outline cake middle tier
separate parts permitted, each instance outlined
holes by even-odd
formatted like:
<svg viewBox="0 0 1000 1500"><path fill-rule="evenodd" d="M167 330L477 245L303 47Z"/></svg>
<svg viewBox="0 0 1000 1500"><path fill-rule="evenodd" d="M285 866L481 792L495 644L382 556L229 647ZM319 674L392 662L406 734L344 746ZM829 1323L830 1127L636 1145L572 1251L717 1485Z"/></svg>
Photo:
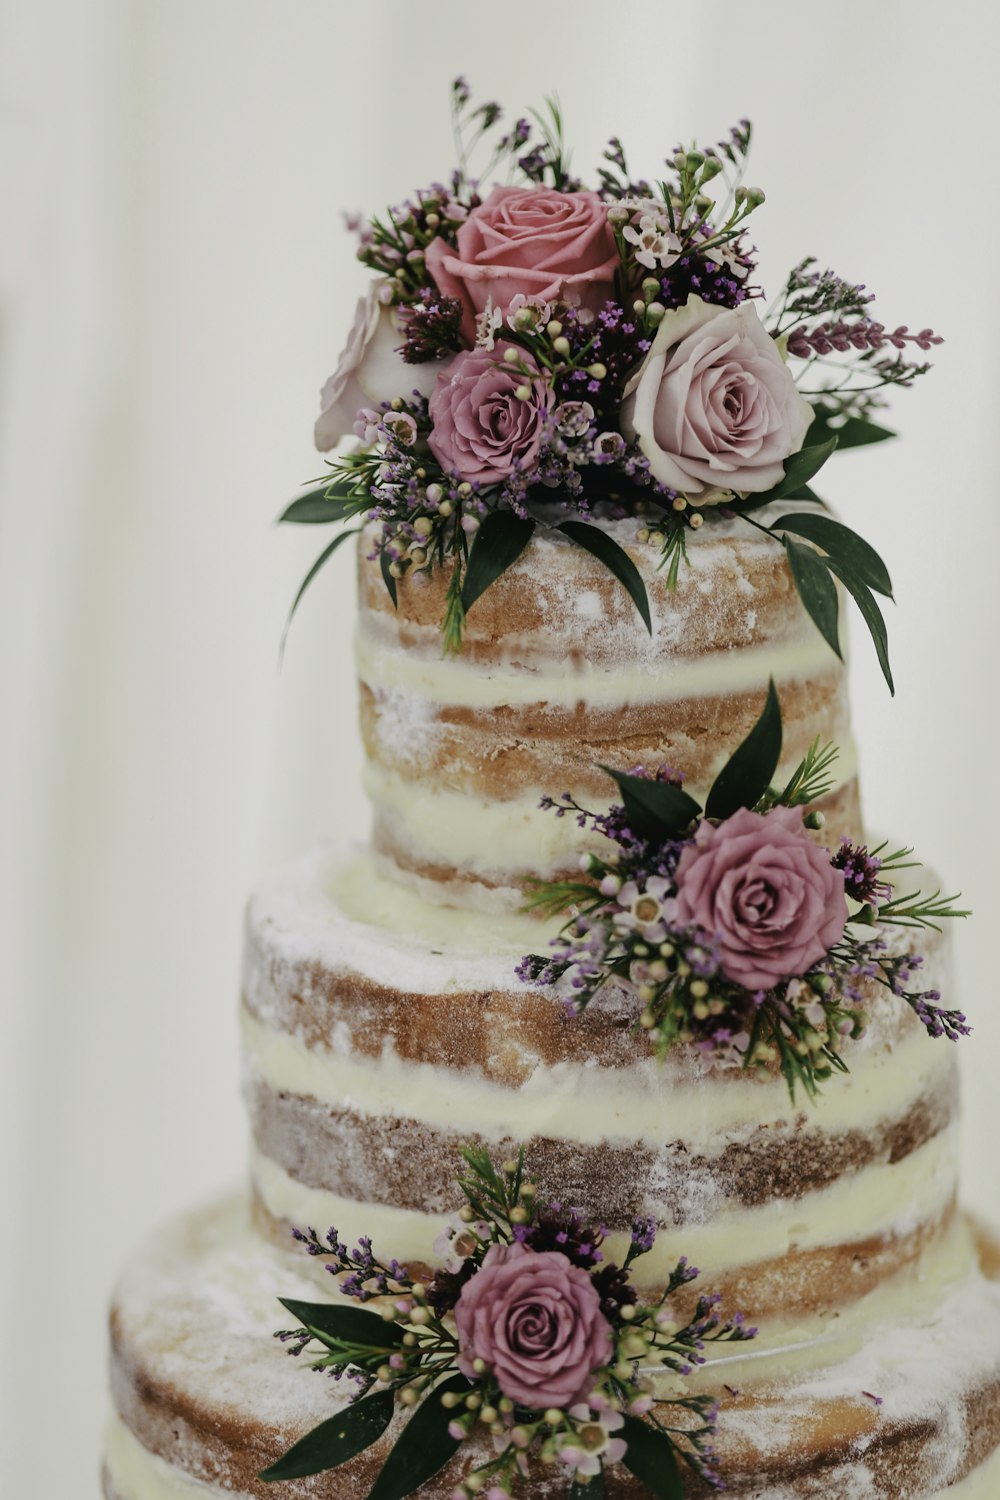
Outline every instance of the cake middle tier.
<svg viewBox="0 0 1000 1500"><path fill-rule="evenodd" d="M471 608L461 655L443 656L440 632L448 575L446 568L400 580L394 609L371 551L375 532L362 537L357 655L368 794L374 806L374 843L388 869L432 899L463 905L514 906L524 875L549 876L570 870L599 836L539 809L540 798L570 792L583 806L602 811L614 800L614 785L601 767L671 766L703 797L722 764L750 730L762 709L769 679L776 681L785 725L781 773L791 772L815 738L839 746L832 791L822 803L832 834L861 835L861 824L844 667L804 610L779 543L735 519L692 532L676 586L671 588L656 548L635 542L636 522L603 523L639 569L649 598L653 631L648 634L626 590L596 559L555 530L538 531L519 559Z"/></svg>
<svg viewBox="0 0 1000 1500"><path fill-rule="evenodd" d="M572 1203L610 1231L612 1259L621 1254L635 1217L652 1217L666 1232L637 1267L637 1278L659 1285L683 1252L748 1316L776 1325L828 1318L906 1268L914 1269L945 1246L955 1204L957 1084L953 1048L930 1040L905 1006L884 992L872 1000L873 1021L862 1041L845 1045L849 1074L831 1079L817 1102L791 1098L783 1078L718 1064L688 1049L658 1061L635 1023L636 1004L625 996L597 1001L580 1017L569 1017L553 994L518 983L513 970L521 954L544 943L545 927L523 916L456 911L435 905L379 875L372 856L328 848L302 861L258 891L248 911L243 1010L247 1094L254 1140L252 1171L259 1221L270 1235L285 1238L291 1225L336 1226L344 1239L367 1234L403 1261L433 1264L442 1216L463 1201L453 1181L462 1143L477 1140L504 1158L523 1142L541 1189ZM939 984L945 951L937 938L926 965Z"/></svg>

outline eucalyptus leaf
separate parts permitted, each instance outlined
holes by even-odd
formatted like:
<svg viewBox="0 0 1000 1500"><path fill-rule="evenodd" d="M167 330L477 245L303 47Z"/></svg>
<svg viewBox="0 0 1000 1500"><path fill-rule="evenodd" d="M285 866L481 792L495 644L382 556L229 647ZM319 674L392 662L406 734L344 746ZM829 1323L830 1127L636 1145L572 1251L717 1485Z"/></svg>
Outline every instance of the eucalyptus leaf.
<svg viewBox="0 0 1000 1500"><path fill-rule="evenodd" d="M379 552L379 559L381 575L394 608L398 608L398 601L396 580L390 572L390 560L383 545Z"/></svg>
<svg viewBox="0 0 1000 1500"><path fill-rule="evenodd" d="M313 1303L281 1298L282 1305L324 1344L331 1340L365 1347L386 1348L402 1344L403 1334L398 1325L388 1323L378 1315L361 1307L323 1303Z"/></svg>
<svg viewBox="0 0 1000 1500"><path fill-rule="evenodd" d="M447 1464L459 1447L459 1442L448 1431L452 1413L442 1405L441 1396L446 1392L467 1393L471 1384L463 1375L455 1375L435 1387L412 1412L368 1495L367 1500L404 1500Z"/></svg>
<svg viewBox="0 0 1000 1500"><path fill-rule="evenodd" d="M381 1391L353 1403L312 1430L274 1464L259 1474L260 1479L268 1483L301 1478L336 1468L372 1445L387 1428L393 1416L394 1400L392 1391Z"/></svg>
<svg viewBox="0 0 1000 1500"><path fill-rule="evenodd" d="M793 494L811 479L824 465L838 446L838 437L834 435L824 441L804 447L785 461L784 470L784 479L767 494L769 499L782 498Z"/></svg>
<svg viewBox="0 0 1000 1500"><path fill-rule="evenodd" d="M347 519L355 515L359 510L369 508L372 502L368 493L358 493L356 489L336 480L330 480L293 500L278 518L279 523L314 524L329 524Z"/></svg>
<svg viewBox="0 0 1000 1500"><path fill-rule="evenodd" d="M808 513L790 513L773 522L770 528L773 532L789 531L817 544L844 569L872 589L890 598L892 594L891 579L884 563L874 548L849 527L831 517Z"/></svg>
<svg viewBox="0 0 1000 1500"><path fill-rule="evenodd" d="M705 809L706 817L726 819L741 808L753 808L771 785L780 760L782 744L782 720L780 706L774 682L770 679L764 708L755 725L718 774L709 793Z"/></svg>
<svg viewBox="0 0 1000 1500"><path fill-rule="evenodd" d="M566 521L557 528L574 542L589 552L607 567L629 593L649 633L652 634L650 610L646 588L638 569L630 557L612 537L598 527L579 521Z"/></svg>
<svg viewBox="0 0 1000 1500"><path fill-rule="evenodd" d="M462 587L462 606L467 613L474 602L517 560L530 540L536 525L533 519L521 517L509 510L496 510L487 515L476 532Z"/></svg>
<svg viewBox="0 0 1000 1500"><path fill-rule="evenodd" d="M297 592L290 610L282 637L281 650L283 650L288 631L300 603L307 589L321 569L338 548L350 537L357 535L362 528L355 528L339 534L324 550L310 568Z"/></svg>
<svg viewBox="0 0 1000 1500"><path fill-rule="evenodd" d="M838 656L842 658L838 625L839 602L837 592L829 571L829 560L820 556L813 547L796 542L785 536L783 543L795 584L804 606L825 639Z"/></svg>
<svg viewBox="0 0 1000 1500"><path fill-rule="evenodd" d="M606 766L601 766L618 785L631 829L641 837L651 839L669 839L681 835L701 812L700 804L680 787L670 783L655 781L623 773Z"/></svg>
<svg viewBox="0 0 1000 1500"><path fill-rule="evenodd" d="M803 484L790 495L784 497L784 498L810 502L817 505L827 508L826 502L807 484Z"/></svg>
<svg viewBox="0 0 1000 1500"><path fill-rule="evenodd" d="M676 1459L673 1445L669 1438L646 1421L626 1415L621 1433L627 1445L627 1450L622 1461L626 1468L647 1487L658 1500L684 1500L684 1484Z"/></svg>
<svg viewBox="0 0 1000 1500"><path fill-rule="evenodd" d="M830 426L830 419L837 416L836 409L817 402L814 408L816 415L807 433L808 440L812 444L836 435L839 449L846 449L880 442L896 437L896 433L865 418L850 416L834 426Z"/></svg>
<svg viewBox="0 0 1000 1500"><path fill-rule="evenodd" d="M894 683L889 661L887 628L879 605L868 587L843 569L836 559L830 558L828 564L854 599L873 639L880 667L890 691L894 696Z"/></svg>

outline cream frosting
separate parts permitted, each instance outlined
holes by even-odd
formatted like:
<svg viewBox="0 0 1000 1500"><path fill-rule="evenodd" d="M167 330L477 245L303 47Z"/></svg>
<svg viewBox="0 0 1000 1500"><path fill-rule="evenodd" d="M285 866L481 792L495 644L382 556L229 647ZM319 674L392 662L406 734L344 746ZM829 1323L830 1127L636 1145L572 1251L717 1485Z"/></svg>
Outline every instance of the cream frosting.
<svg viewBox="0 0 1000 1500"><path fill-rule="evenodd" d="M565 868L583 852L608 843L588 828L580 828L575 819L558 819L538 806L547 789L540 788L508 800L486 799L464 791L411 780L370 760L364 767L363 782L366 793L392 830L393 843L415 852L422 860L448 865L464 873L517 876L528 870L543 875ZM856 777L858 759L850 741L835 762L832 793ZM774 779L780 784L789 778L795 766L791 763L781 768ZM691 787L693 795L704 795L705 789Z"/></svg>
<svg viewBox="0 0 1000 1500"><path fill-rule="evenodd" d="M251 1500L243 1492L201 1483L143 1447L117 1416L108 1422L105 1443L105 1463L118 1500L207 1500L211 1497L223 1497L227 1500ZM1000 1490L1000 1454L1000 1449L957 1484L936 1492L926 1500L995 1500ZM853 1493L863 1500L869 1495L869 1478L858 1465L850 1465L829 1479L837 1481L839 1500L849 1500ZM792 1493L783 1487L754 1490L760 1500L796 1500Z"/></svg>
<svg viewBox="0 0 1000 1500"><path fill-rule="evenodd" d="M637 1275L648 1284L664 1284L681 1250L711 1277L733 1268L778 1259L793 1250L803 1251L882 1235L904 1237L943 1216L953 1200L957 1178L957 1130L952 1126L899 1162L873 1164L838 1177L832 1184L791 1200L774 1200L752 1208L713 1204L707 1217L697 1211L673 1234L661 1233L653 1250L642 1259ZM433 1263L442 1226L441 1215L353 1200L301 1183L256 1147L251 1153L251 1174L261 1202L272 1217L295 1226L335 1225L342 1238L353 1241L365 1234L391 1249L397 1259ZM611 1234L606 1249L611 1260L622 1260L628 1247L628 1235ZM656 1210L652 1198L645 1211Z"/></svg>
<svg viewBox="0 0 1000 1500"><path fill-rule="evenodd" d="M401 692L435 703L478 710L543 703L568 710L582 703L596 707L669 702L765 689L768 681L812 681L841 667L830 648L815 629L798 638L695 657L676 657L666 666L656 658L647 665L600 667L583 658L571 663L555 655L548 671L512 652L502 665L471 663L460 657L441 657L440 649L404 647L369 615L357 631L356 660L360 680L377 693Z"/></svg>
<svg viewBox="0 0 1000 1500"><path fill-rule="evenodd" d="M209 1497L225 1496L227 1500L253 1500L245 1493L201 1482L144 1447L118 1416L114 1415L107 1423L104 1446L104 1462L107 1475L117 1500L205 1500Z"/></svg>
<svg viewBox="0 0 1000 1500"><path fill-rule="evenodd" d="M792 1104L784 1081L734 1077L715 1089L669 1077L654 1056L638 1057L629 1069L600 1069L593 1064L565 1061L549 1066L537 1060L523 1085L510 1089L470 1071L402 1059L388 1044L376 1060L304 1042L293 1034L264 1025L244 1009L242 1015L244 1056L249 1075L277 1091L313 1098L330 1107L353 1109L365 1115L403 1117L437 1129L519 1139L541 1136L591 1145L638 1142L656 1148L682 1139L692 1153L716 1154L728 1141L748 1139L761 1128L793 1127L800 1120L827 1133L870 1130L885 1119L902 1118L922 1095L949 1088L956 1060L943 1046L932 1046L923 1032L912 1028L891 1050L860 1050L852 1059L852 1071L823 1091L815 1102Z"/></svg>

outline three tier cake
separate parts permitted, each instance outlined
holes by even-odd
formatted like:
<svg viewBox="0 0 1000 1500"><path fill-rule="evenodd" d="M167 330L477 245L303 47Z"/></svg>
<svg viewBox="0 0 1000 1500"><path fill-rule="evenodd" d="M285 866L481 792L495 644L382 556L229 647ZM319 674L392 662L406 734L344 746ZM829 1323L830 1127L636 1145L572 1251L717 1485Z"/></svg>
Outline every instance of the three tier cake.
<svg viewBox="0 0 1000 1500"><path fill-rule="evenodd" d="M803 261L766 315L743 225L764 195L740 185L749 126L714 148L675 152L656 186L632 176L614 139L592 191L570 176L556 111L536 135L519 119L497 143L525 185L481 186L466 167L468 142L502 132L495 105L475 106L462 79L452 93L463 168L363 229L360 256L376 273L316 427L321 448L357 436L284 519L315 525L358 518L360 712L374 829L369 847L323 846L261 886L248 905L242 999L246 1097L252 1132L250 1190L169 1225L123 1272L112 1314L112 1416L103 1475L107 1500L462 1497L733 1496L993 1500L1000 1474L1000 1246L957 1203L957 1039L970 1029L952 1000L942 919L958 914L899 847L866 842L840 642L844 610L857 604L892 685L878 596L891 590L882 559L830 515L809 483L834 450L890 436L873 418L874 388L910 383L936 336L874 323L863 291ZM349 533L338 531L305 582Z"/></svg>

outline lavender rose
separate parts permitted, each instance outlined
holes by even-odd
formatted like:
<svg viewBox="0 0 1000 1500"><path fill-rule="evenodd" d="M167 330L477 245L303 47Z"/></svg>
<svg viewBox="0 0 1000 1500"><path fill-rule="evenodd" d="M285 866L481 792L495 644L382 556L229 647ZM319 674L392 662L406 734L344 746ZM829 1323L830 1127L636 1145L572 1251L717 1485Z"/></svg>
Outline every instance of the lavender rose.
<svg viewBox="0 0 1000 1500"><path fill-rule="evenodd" d="M492 1246L486 1253L480 1269L464 1287L454 1311L459 1339L458 1368L471 1379L475 1377L474 1360L483 1359L493 1372L504 1395L529 1409L568 1408L588 1390L593 1371L608 1363L614 1350L611 1328L601 1311L600 1297L588 1273L557 1251L535 1252L519 1244Z"/></svg>
<svg viewBox="0 0 1000 1500"><path fill-rule="evenodd" d="M745 494L768 490L782 479L784 460L801 448L814 411L799 393L773 339L766 333L751 302L730 309L706 303L692 295L681 308L665 313L643 363L626 384L621 421L626 435L637 440L656 480L706 504L721 498L714 491L731 489Z"/></svg>
<svg viewBox="0 0 1000 1500"><path fill-rule="evenodd" d="M612 230L607 219L607 205L592 191L565 193L551 189L496 186L482 205L472 210L458 231L455 251L442 239L433 239L427 248L426 265L441 292L463 303L462 334L471 342L475 335L475 316L486 308L488 299L505 315L516 294L546 302L570 300L598 312L612 294L618 257Z"/></svg>
<svg viewBox="0 0 1000 1500"><path fill-rule="evenodd" d="M446 471L457 471L463 480L489 484L503 481L516 471L530 469L538 455L552 393L530 355L518 349L519 368L504 362L503 353L510 346L499 342L493 350L479 349L461 352L439 377L429 403L432 430L428 438L429 447Z"/></svg>
<svg viewBox="0 0 1000 1500"><path fill-rule="evenodd" d="M359 409L374 407L397 396L408 397L415 389L427 397L446 365L439 361L406 366L398 352L403 338L395 310L381 303L379 293L383 283L375 279L357 304L353 325L335 371L326 382L321 393L321 411L314 428L315 445L321 452L333 448L341 438L352 432Z"/></svg>
<svg viewBox="0 0 1000 1500"><path fill-rule="evenodd" d="M722 973L748 990L767 989L782 980L802 975L836 943L843 933L847 915L843 873L832 866L828 852L815 844L803 826L801 809L776 807L765 815L742 809L716 827L705 821L678 861L675 921L680 926L695 926L720 940Z"/></svg>

